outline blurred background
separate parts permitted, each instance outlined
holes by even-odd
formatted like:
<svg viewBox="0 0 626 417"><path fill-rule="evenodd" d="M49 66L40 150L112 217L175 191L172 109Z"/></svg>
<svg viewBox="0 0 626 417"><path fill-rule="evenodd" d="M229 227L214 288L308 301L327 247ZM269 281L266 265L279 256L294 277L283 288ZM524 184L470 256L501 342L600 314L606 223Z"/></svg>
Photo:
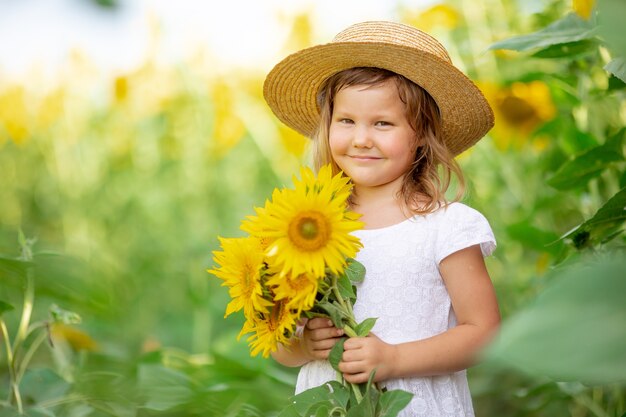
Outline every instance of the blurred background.
<svg viewBox="0 0 626 417"><path fill-rule="evenodd" d="M264 75L280 58L303 47L330 41L337 32L357 21L389 19L411 24L440 38L455 64L475 80L494 108L497 124L485 139L458 158L469 180L465 202L486 214L498 238L498 251L487 260L505 322L500 336L485 354L484 363L468 371L478 416L621 416L626 414L626 278L624 222L626 218L624 141L626 121L626 4L621 0L458 0L232 1L228 2L121 0L0 0L0 347L0 416L277 416L293 392L296 371L250 355L244 339L236 340L243 317L222 318L229 297L218 279L207 273L220 236L240 236L239 224L279 186L288 185L301 164L309 163L307 140L279 123L261 98Z"/></svg>

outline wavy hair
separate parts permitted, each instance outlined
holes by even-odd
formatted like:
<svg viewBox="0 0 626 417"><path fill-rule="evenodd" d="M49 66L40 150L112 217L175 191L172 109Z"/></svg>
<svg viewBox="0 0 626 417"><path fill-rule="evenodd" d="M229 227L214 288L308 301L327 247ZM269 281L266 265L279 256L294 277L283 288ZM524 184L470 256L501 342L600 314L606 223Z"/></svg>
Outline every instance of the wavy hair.
<svg viewBox="0 0 626 417"><path fill-rule="evenodd" d="M331 164L334 174L342 172L332 157L329 142L329 133L336 94L343 89L352 86L378 86L390 80L394 81L398 91L399 97L405 106L407 120L415 133L416 143L420 140L421 144L415 147L415 155L410 169L405 176L398 197L402 198L407 209L416 214L428 214L453 201L458 201L462 198L465 188L465 181L460 167L441 139L442 124L438 106L428 92L403 76L388 70L370 67L359 67L342 71L328 78L320 88L317 99L321 112L320 122L317 130L313 137L313 155L314 165L317 170L327 164ZM445 195L451 183L452 175L457 177L458 185L454 200L447 201Z"/></svg>

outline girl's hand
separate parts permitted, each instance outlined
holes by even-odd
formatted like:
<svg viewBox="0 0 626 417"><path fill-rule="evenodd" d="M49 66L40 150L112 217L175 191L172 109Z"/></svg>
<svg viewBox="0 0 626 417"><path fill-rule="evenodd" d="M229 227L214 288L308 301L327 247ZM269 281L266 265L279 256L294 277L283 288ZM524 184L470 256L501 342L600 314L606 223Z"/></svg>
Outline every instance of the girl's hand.
<svg viewBox="0 0 626 417"><path fill-rule="evenodd" d="M393 377L396 352L395 346L384 342L372 333L365 337L355 337L347 339L344 343L344 352L339 367L346 381L350 383L363 383L367 382L372 371L376 370L374 381L381 381L389 379Z"/></svg>
<svg viewBox="0 0 626 417"><path fill-rule="evenodd" d="M302 337L300 343L303 353L309 358L313 360L323 360L328 358L331 349L343 334L343 330L334 327L331 320L323 318L315 318L307 321L305 325Z"/></svg>

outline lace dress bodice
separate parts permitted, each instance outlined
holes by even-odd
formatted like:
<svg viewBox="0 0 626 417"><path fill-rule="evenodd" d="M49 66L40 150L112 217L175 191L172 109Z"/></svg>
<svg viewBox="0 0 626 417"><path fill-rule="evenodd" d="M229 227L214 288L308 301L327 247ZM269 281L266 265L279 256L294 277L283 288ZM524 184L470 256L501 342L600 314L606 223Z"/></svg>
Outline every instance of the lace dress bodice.
<svg viewBox="0 0 626 417"><path fill-rule="evenodd" d="M355 231L354 235L360 238L364 246L356 257L366 268L366 279L357 286L357 300L353 309L358 322L370 317L378 317L372 332L385 342L393 344L423 339L439 334L456 325L456 321L450 298L438 269L439 263L450 254L473 245L480 245L484 257L490 255L495 248L495 239L487 220L477 211L461 203L454 203L425 216L416 216L394 225L378 229ZM389 389L401 389L414 393L414 398L398 416L474 416L465 370L451 374L428 377L415 377L385 381L384 385ZM336 379L336 373L327 361L311 361L301 368L297 380L296 393L322 384L327 381Z"/></svg>

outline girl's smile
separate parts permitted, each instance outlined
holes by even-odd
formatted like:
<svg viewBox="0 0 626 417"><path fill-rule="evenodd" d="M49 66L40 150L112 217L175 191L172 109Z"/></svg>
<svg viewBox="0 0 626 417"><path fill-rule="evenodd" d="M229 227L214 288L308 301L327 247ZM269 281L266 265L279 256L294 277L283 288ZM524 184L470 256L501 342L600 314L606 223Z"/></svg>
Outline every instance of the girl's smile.
<svg viewBox="0 0 626 417"><path fill-rule="evenodd" d="M393 191L400 186L403 176L410 168L415 156L416 142L415 134L406 117L406 109L398 94L396 84L392 81L387 81L379 85L369 86L357 85L344 88L336 93L329 133L329 143L332 155L338 165L353 181L357 188L370 187L388 187Z"/></svg>

